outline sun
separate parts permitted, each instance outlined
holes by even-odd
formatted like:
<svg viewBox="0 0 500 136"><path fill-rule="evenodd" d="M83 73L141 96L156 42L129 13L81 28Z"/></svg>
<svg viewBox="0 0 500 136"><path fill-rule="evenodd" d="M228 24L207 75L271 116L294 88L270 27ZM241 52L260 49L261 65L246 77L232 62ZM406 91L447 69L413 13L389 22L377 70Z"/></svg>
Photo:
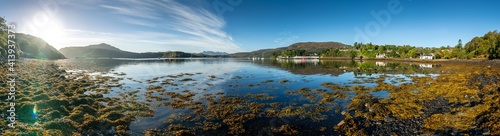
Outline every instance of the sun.
<svg viewBox="0 0 500 136"><path fill-rule="evenodd" d="M61 46L56 44L62 43L62 42L65 38L65 34L63 26L61 24L54 21L53 21L40 29L36 35L37 36L41 38L49 44L52 45Z"/></svg>
<svg viewBox="0 0 500 136"><path fill-rule="evenodd" d="M50 23L52 24L49 24L44 28L39 31L37 35L38 35L49 44L54 43L62 39L63 39L64 33L64 31L59 24L55 23Z"/></svg>

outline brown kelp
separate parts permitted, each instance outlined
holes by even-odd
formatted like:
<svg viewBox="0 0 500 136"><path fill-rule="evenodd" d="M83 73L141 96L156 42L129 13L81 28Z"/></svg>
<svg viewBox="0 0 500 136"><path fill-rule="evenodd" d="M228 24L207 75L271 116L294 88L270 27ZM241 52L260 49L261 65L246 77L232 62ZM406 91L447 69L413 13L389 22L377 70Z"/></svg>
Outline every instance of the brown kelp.
<svg viewBox="0 0 500 136"><path fill-rule="evenodd" d="M376 87L371 88L359 87L355 87L350 90L356 93L347 111L343 112L345 119L334 128L347 135L389 135L442 134L463 135L461 134L476 135L496 135L500 134L498 123L493 123L498 121L499 106L498 102L500 89L496 84L500 78L500 67L498 62L487 61L487 62L449 63L450 66L440 68L444 73L434 79L429 77L411 77L412 82L402 84L398 86L385 83L383 79L379 79ZM367 92L383 91L381 90L390 92L389 98L378 98Z"/></svg>
<svg viewBox="0 0 500 136"><path fill-rule="evenodd" d="M7 128L6 125L0 125L1 135L112 135L116 134L121 135L129 135L128 131L130 124L136 117L144 112L150 112L149 107L141 103L134 101L133 98L121 99L108 98L101 95L109 92L112 87L118 87L120 79L109 76L100 76L92 75L76 72L67 72L51 61L30 60L22 61L17 64L17 88L18 92L16 100L16 113L18 116L18 121L15 128ZM6 83L2 82L0 88L5 91ZM1 108L4 112L9 108L2 104ZM2 68L0 71L3 74L7 73L6 68ZM6 94L2 93L0 98L6 98ZM6 122L2 117L0 122ZM7 81L5 78L0 81Z"/></svg>

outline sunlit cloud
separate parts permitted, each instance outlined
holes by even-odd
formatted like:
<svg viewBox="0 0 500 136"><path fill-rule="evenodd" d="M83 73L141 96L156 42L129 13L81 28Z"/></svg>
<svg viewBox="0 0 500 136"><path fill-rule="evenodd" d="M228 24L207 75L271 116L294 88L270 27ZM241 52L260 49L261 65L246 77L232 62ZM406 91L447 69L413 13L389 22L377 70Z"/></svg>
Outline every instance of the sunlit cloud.
<svg viewBox="0 0 500 136"><path fill-rule="evenodd" d="M157 32L141 31L132 31L129 33L113 33L103 32L89 31L77 29L65 29L64 32L66 36L65 40L60 40L56 43L48 43L56 45L79 46L83 46L102 43L107 43L113 45L120 45L116 46L125 51L142 52L147 52L170 51L189 51L198 52L205 51L205 48L210 47L210 44L201 40L196 39L196 37L184 37L174 34ZM223 48L211 47L213 51L214 50L223 50ZM63 47L54 46L59 49Z"/></svg>
<svg viewBox="0 0 500 136"><path fill-rule="evenodd" d="M151 52L174 51L194 52L211 51L222 51L231 53L244 51L230 35L223 30L227 24L222 16L218 16L212 8L211 3L207 1L200 1L186 2L179 0L160 0L156 1L120 0L109 1L91 0L82 1L74 0L65 0L59 5L57 14L53 14L49 19L48 25L41 25L33 24L33 19L27 18L27 22L31 22L33 27L27 27L19 32L31 34L42 38L57 49L59 49L70 46L83 46L102 43L107 43L126 51L139 52ZM71 13L86 12L75 18L85 20L84 22L78 22L65 20ZM98 12L100 15L93 15ZM88 11L98 11L93 13ZM86 16L87 13L92 16ZM23 23L22 26L28 26Z"/></svg>
<svg viewBox="0 0 500 136"><path fill-rule="evenodd" d="M99 7L106 9L120 18L123 22L140 27L145 27L154 28L156 32L160 31L163 33L179 35L173 39L169 39L170 37L155 36L149 37L140 36L133 39L141 41L145 44L152 44L162 46L166 49L175 46L180 50L185 51L194 51L196 52L208 50L224 51L229 52L238 52L243 50L233 41L233 38L222 29L226 26L226 23L222 17L217 15L208 8L212 7L201 3L189 5L183 4L176 0L154 1L147 1L125 0L123 4L103 4ZM185 47L186 48L178 48L180 46Z"/></svg>

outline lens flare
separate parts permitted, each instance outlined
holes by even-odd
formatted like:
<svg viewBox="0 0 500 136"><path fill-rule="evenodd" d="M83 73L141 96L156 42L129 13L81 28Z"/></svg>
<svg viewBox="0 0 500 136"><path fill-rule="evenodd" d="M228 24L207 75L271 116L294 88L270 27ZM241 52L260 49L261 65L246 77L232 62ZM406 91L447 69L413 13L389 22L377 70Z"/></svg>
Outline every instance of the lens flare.
<svg viewBox="0 0 500 136"><path fill-rule="evenodd" d="M35 105L33 109L33 117L35 117L36 119L37 115L37 106Z"/></svg>

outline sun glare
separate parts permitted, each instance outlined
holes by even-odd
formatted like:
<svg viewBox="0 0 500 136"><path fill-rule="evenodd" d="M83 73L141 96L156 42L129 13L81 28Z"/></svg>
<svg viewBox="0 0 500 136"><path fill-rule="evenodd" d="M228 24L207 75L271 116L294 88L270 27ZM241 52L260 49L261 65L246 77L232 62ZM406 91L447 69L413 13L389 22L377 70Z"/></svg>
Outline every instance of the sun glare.
<svg viewBox="0 0 500 136"><path fill-rule="evenodd" d="M40 29L40 30L37 35L51 45L59 46L61 46L56 44L60 43L64 39L65 33L64 35L64 30L61 24L54 21L53 21L49 24L47 24L44 28Z"/></svg>
<svg viewBox="0 0 500 136"><path fill-rule="evenodd" d="M63 39L64 33L64 29L60 28L62 27L60 24L56 23L52 23L48 25L47 26L47 27L43 29L39 32L40 37L50 44L54 44L58 42L58 41Z"/></svg>

